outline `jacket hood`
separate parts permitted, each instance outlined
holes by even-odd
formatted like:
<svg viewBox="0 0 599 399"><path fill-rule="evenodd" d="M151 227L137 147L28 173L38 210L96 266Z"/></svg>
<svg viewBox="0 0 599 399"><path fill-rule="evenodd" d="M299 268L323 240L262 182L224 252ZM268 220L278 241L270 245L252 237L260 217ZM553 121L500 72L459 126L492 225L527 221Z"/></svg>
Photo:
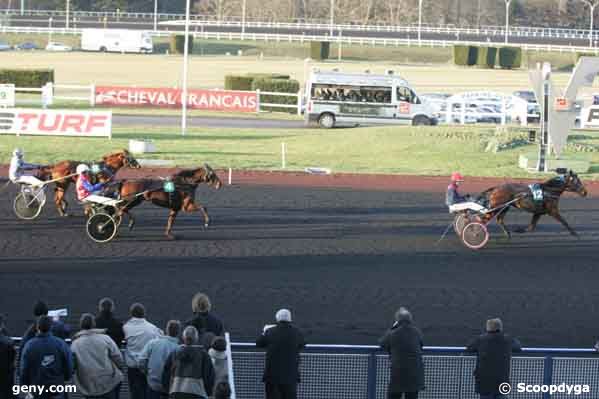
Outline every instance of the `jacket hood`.
<svg viewBox="0 0 599 399"><path fill-rule="evenodd" d="M202 346L194 345L192 346L184 345L182 346L181 346L179 358L183 363L188 363L192 362L197 352L203 348Z"/></svg>
<svg viewBox="0 0 599 399"><path fill-rule="evenodd" d="M87 330L82 330L75 334L73 338L73 340L74 340L80 337L85 336L93 335L98 334L104 334L106 333L106 329L89 329Z"/></svg>
<svg viewBox="0 0 599 399"><path fill-rule="evenodd" d="M216 350L212 348L210 349L209 349L208 353L211 358L222 360L226 360L227 359L227 355L226 351L216 351Z"/></svg>

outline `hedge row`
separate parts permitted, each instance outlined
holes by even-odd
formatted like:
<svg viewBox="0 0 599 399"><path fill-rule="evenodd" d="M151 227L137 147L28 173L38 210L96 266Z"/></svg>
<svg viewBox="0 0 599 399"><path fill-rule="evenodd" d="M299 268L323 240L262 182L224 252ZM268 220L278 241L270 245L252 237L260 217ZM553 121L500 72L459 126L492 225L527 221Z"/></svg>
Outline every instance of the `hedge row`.
<svg viewBox="0 0 599 399"><path fill-rule="evenodd" d="M298 80L287 79L256 78L252 84L252 90L258 90L266 92L276 92L297 94L301 88ZM298 101L297 96L277 96L261 95L259 100L263 103L271 103L295 105ZM296 111L290 108L272 107L262 107L263 110L295 113Z"/></svg>
<svg viewBox="0 0 599 399"><path fill-rule="evenodd" d="M17 87L23 87L40 88L50 82L54 82L54 70L50 69L0 69L0 83L5 84L13 84Z"/></svg>
<svg viewBox="0 0 599 399"><path fill-rule="evenodd" d="M291 76L283 74L278 74L256 73L257 74L237 75L229 75L225 76L225 90L240 90L244 91L255 90L251 87L255 79L268 79L287 80Z"/></svg>
<svg viewBox="0 0 599 399"><path fill-rule="evenodd" d="M465 46L456 45L453 49L454 64L461 66L475 66L486 68L494 68L497 62L502 69L516 69L521 67L522 57L522 52L520 48L508 47L503 47L499 49L492 47L487 47Z"/></svg>
<svg viewBox="0 0 599 399"><path fill-rule="evenodd" d="M185 39L185 35L171 35L169 43L169 50L171 54L184 54ZM193 35L189 35L188 49L188 53L191 54L193 49Z"/></svg>
<svg viewBox="0 0 599 399"><path fill-rule="evenodd" d="M317 60L321 61L329 58L330 50L330 42L310 42L310 56L313 60Z"/></svg>

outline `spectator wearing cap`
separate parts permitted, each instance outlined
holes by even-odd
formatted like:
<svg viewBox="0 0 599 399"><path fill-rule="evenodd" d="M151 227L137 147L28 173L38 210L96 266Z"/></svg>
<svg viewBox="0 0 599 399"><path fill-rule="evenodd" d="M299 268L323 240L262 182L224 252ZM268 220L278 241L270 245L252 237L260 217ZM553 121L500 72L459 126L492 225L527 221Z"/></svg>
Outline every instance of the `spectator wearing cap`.
<svg viewBox="0 0 599 399"><path fill-rule="evenodd" d="M213 399L230 399L232 394L230 386L228 382L220 382L215 386Z"/></svg>
<svg viewBox="0 0 599 399"><path fill-rule="evenodd" d="M504 383L509 383L510 379L511 357L513 352L520 352L522 349L520 342L516 339L511 337L503 332L503 322L498 318L486 320L486 333L481 335L472 341L466 348L466 352L477 354L476 366L474 371L476 392L480 394L481 399L494 399L503 397L499 391L499 386Z"/></svg>
<svg viewBox="0 0 599 399"><path fill-rule="evenodd" d="M12 388L14 384L14 378L16 362L16 349L13 341L9 338L5 328L4 316L0 314L0 398L13 398Z"/></svg>
<svg viewBox="0 0 599 399"><path fill-rule="evenodd" d="M148 391L148 399L158 399L168 397L168 391L162 384L162 375L166 361L169 355L179 347L179 338L181 327L180 321L175 320L170 320L166 326L166 336L160 336L149 341L145 346L139 358L139 368L147 375Z"/></svg>
<svg viewBox="0 0 599 399"><path fill-rule="evenodd" d="M306 345L305 339L299 329L292 325L291 312L286 309L282 309L277 312L275 317L277 324L274 326L265 326L263 333L258 338L256 342L257 347L266 349L266 358L263 379L265 385L266 399L295 399L297 396L297 385L300 381L300 374L299 370L300 358L300 352Z"/></svg>
<svg viewBox="0 0 599 399"><path fill-rule="evenodd" d="M71 377L73 373L73 367L71 350L64 340L56 337L51 333L52 321L50 317L44 315L39 317L37 324L37 335L33 338L29 340L23 349L22 358L20 366L20 384L42 386L47 388L53 385L64 385ZM66 398L65 394L46 393L39 397L43 399L56 398Z"/></svg>
<svg viewBox="0 0 599 399"><path fill-rule="evenodd" d="M207 351L212 361L215 373L215 384L222 382L228 382L228 370L227 347L227 340L223 337L214 337L210 349Z"/></svg>
<svg viewBox="0 0 599 399"><path fill-rule="evenodd" d="M37 329L37 321L40 316L47 316L49 310L47 304L42 301L38 301L34 304L33 313L36 321L30 325L24 334L20 344L23 348L31 338L35 337L38 332ZM50 330L53 336L65 340L71 337L71 331L70 327L59 319L51 319L52 324Z"/></svg>
<svg viewBox="0 0 599 399"><path fill-rule="evenodd" d="M168 358L165 365L162 378L163 386L168 388L169 395L171 399L208 399L213 391L214 385L214 371L211 360L203 346L198 344L199 337L197 329L193 326L189 326L184 329L182 336L183 345L176 349Z"/></svg>
<svg viewBox="0 0 599 399"><path fill-rule="evenodd" d="M146 315L145 307L139 303L134 303L130 308L130 313L131 317L123 326L126 344L125 353L125 358L128 369L127 375L129 384L130 396L131 399L146 399L147 388L148 389L146 376L139 368L139 364L140 356L146 344L163 333L153 324L147 321L145 317Z"/></svg>
<svg viewBox="0 0 599 399"><path fill-rule="evenodd" d="M211 333L217 336L224 336L224 324L220 319L211 312L212 307L210 299L206 294L199 292L192 299L192 305L193 317L184 324L187 326L194 326L198 332L200 337L200 342L205 342L202 337L207 333Z"/></svg>
<svg viewBox="0 0 599 399"><path fill-rule="evenodd" d="M421 391L425 388L424 379L424 365L422 357L423 337L422 333L413 323L413 319L411 313L406 309L402 307L395 313L395 321L393 325L379 341L380 346L390 354L391 368L391 378L388 387L387 399L417 399L419 391Z"/></svg>
<svg viewBox="0 0 599 399"><path fill-rule="evenodd" d="M114 316L114 312L115 306L114 301L110 298L104 298L99 301L98 308L99 312L95 319L96 328L101 329L105 329L106 333L115 343L119 347L123 344L124 338L123 323Z"/></svg>
<svg viewBox="0 0 599 399"><path fill-rule="evenodd" d="M111 338L105 334L103 329L96 329L94 315L87 313L81 316L80 323L80 330L74 337L70 348L73 354L75 371L74 380L77 387L77 392L87 398L116 399L116 393L123 379L122 369L124 369L124 362L120 350Z"/></svg>

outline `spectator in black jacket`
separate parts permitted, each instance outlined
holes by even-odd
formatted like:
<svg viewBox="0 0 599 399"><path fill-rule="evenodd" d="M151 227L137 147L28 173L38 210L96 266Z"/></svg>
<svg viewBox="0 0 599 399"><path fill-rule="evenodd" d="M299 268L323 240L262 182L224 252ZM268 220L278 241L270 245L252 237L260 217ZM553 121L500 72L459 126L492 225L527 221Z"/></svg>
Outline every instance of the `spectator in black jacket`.
<svg viewBox="0 0 599 399"><path fill-rule="evenodd" d="M423 337L421 331L414 325L411 313L406 309L402 307L395 313L395 322L392 327L379 341L381 347L390 354L391 366L391 377L388 389L387 399L417 399L418 392L424 390L424 365L422 357Z"/></svg>
<svg viewBox="0 0 599 399"><path fill-rule="evenodd" d="M14 379L16 360L16 351L15 346L11 339L7 335L5 328L4 317L0 314L0 398L4 399L13 397L12 389L14 383Z"/></svg>
<svg viewBox="0 0 599 399"><path fill-rule="evenodd" d="M96 328L106 330L106 334L112 339L119 348L122 346L124 340L123 323L114 316L115 304L111 298L104 298L99 301L98 308L99 312L95 319Z"/></svg>
<svg viewBox="0 0 599 399"><path fill-rule="evenodd" d="M478 337L467 347L466 351L477 354L476 368L474 372L476 387L476 392L480 394L481 399L494 399L503 397L499 391L499 386L504 383L510 383L511 352L520 352L522 348L519 341L503 333L503 328L502 321L498 318L491 319L486 322L486 333Z"/></svg>
<svg viewBox="0 0 599 399"><path fill-rule="evenodd" d="M300 381L300 374L299 369L301 349L305 347L306 343L304 338L300 330L291 324L292 320L290 311L286 309L281 309L276 314L277 325L273 326L265 326L263 333L257 340L256 345L260 348L266 348L266 359L263 380L265 384L266 399L296 399L297 395L297 385Z"/></svg>
<svg viewBox="0 0 599 399"><path fill-rule="evenodd" d="M200 340L199 342L204 342L203 336L207 333L211 333L215 336L224 336L224 326L222 321L214 315L211 311L212 306L209 297L205 294L200 292L195 295L192 300L192 305L193 317L184 324L187 326L194 326L197 330L199 334ZM211 343L211 339L206 347L207 349Z"/></svg>
<svg viewBox="0 0 599 399"><path fill-rule="evenodd" d="M35 318L36 322L30 325L24 334L20 344L21 348L24 348L27 342L31 339L36 336L38 332L37 327L37 321L39 317L48 315L48 307L44 301L37 301L34 305L33 314ZM70 326L64 323L60 320L54 320L53 318L50 331L54 337L60 338L64 340L70 338L71 332Z"/></svg>

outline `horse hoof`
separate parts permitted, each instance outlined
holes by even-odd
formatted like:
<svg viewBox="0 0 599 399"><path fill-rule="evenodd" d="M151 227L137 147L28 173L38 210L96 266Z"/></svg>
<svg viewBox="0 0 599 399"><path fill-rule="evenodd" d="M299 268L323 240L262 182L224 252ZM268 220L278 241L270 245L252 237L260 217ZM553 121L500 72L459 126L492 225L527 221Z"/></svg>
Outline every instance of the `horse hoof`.
<svg viewBox="0 0 599 399"><path fill-rule="evenodd" d="M167 234L166 237L167 240L172 241L176 240L176 236L171 234Z"/></svg>
<svg viewBox="0 0 599 399"><path fill-rule="evenodd" d="M209 226L209 223L205 223L204 226L206 228L210 227Z"/></svg>

